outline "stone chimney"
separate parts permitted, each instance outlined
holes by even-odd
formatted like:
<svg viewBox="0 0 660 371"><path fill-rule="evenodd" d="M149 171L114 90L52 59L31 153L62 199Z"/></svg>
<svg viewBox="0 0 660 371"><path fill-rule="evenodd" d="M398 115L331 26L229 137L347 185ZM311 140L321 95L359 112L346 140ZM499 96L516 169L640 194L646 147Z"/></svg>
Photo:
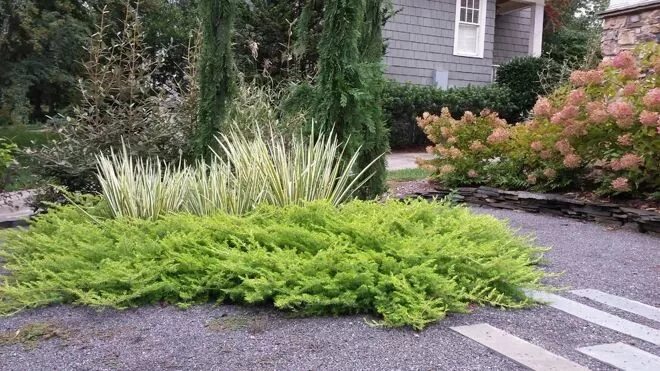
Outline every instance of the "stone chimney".
<svg viewBox="0 0 660 371"><path fill-rule="evenodd" d="M660 0L611 0L608 9L600 14L603 21L603 31L601 41L601 48L603 56L607 57L615 55L620 51L634 48L637 44L650 41L660 41Z"/></svg>

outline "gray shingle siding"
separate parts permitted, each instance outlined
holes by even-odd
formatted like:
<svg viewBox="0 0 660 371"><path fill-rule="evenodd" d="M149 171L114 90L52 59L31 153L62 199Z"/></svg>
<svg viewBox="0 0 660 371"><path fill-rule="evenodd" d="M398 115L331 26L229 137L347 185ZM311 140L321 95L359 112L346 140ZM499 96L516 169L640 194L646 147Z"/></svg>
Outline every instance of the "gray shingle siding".
<svg viewBox="0 0 660 371"><path fill-rule="evenodd" d="M531 17L531 8L523 8L523 9L510 13L502 15L497 15L495 23L495 48L493 54L493 58L494 64L501 64L509 60L514 57L529 55L529 46L532 20Z"/></svg>
<svg viewBox="0 0 660 371"><path fill-rule="evenodd" d="M400 9L399 13L389 20L384 29L384 37L389 40L385 59L388 77L400 82L409 82L416 84L432 85L434 70L448 71L448 80L449 86L481 85L491 82L492 74L495 21L495 0L488 0L487 7L484 52L483 58L462 57L453 55L456 4L455 0L394 0L395 9Z"/></svg>

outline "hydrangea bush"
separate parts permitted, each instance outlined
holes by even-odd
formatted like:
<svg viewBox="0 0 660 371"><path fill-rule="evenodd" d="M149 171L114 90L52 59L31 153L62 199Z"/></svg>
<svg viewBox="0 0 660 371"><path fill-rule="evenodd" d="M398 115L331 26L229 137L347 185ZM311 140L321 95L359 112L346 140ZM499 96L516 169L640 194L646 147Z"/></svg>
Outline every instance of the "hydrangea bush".
<svg viewBox="0 0 660 371"><path fill-rule="evenodd" d="M660 68L660 46L654 43L642 45L633 52L625 51L613 58L605 60L594 70L574 71L568 84L559 88L551 96L539 98L534 107L532 119L517 125L509 125L494 113L485 111L477 116L467 111L460 120L453 119L446 109L440 116L425 114L417 121L434 145L426 149L438 157L419 164L436 172L437 179L448 186L484 184L508 188L547 191L557 189L572 189L595 190L602 194L622 194L657 193L660 188L660 90L658 79Z"/></svg>

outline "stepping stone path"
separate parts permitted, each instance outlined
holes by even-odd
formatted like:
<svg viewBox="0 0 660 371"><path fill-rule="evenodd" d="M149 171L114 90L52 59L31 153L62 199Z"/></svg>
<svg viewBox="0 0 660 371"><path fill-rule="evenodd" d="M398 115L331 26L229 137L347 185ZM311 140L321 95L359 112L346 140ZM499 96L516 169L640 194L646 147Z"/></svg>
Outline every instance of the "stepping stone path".
<svg viewBox="0 0 660 371"><path fill-rule="evenodd" d="M451 327L452 330L486 347L500 355L512 360L532 370L543 371L557 371L588 370L588 369L561 356L555 354L539 346L485 323L478 323L472 325ZM530 291L529 295L545 303L550 307L598 325L641 340L656 346L660 345L660 330L628 320L559 295L542 292ZM575 350L599 361L625 371L660 371L660 354L653 354L628 344L618 342L607 344L588 344ZM637 301L591 289L569 291L573 294L610 307L629 312L653 321L660 322L660 309Z"/></svg>

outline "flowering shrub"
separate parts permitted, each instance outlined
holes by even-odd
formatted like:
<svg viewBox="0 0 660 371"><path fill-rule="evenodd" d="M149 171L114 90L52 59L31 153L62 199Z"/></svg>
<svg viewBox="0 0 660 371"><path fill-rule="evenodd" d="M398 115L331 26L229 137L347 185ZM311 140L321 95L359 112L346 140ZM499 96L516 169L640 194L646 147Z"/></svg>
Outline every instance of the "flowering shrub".
<svg viewBox="0 0 660 371"><path fill-rule="evenodd" d="M658 81L660 70L660 46L653 43L640 46L635 52L625 51L610 60L605 60L595 70L575 71L571 74L570 83L557 89L551 96L539 98L534 106L532 119L516 126L509 125L492 112L482 112L478 117L467 111L460 120L454 120L446 110L440 117L426 114L417 121L435 146L429 147L429 151L438 155L436 159L423 162L422 166L433 169L440 181L450 186L473 184L485 184L509 188L528 188L543 191L561 188L582 189L594 189L603 194L654 193L660 189L660 87Z"/></svg>

